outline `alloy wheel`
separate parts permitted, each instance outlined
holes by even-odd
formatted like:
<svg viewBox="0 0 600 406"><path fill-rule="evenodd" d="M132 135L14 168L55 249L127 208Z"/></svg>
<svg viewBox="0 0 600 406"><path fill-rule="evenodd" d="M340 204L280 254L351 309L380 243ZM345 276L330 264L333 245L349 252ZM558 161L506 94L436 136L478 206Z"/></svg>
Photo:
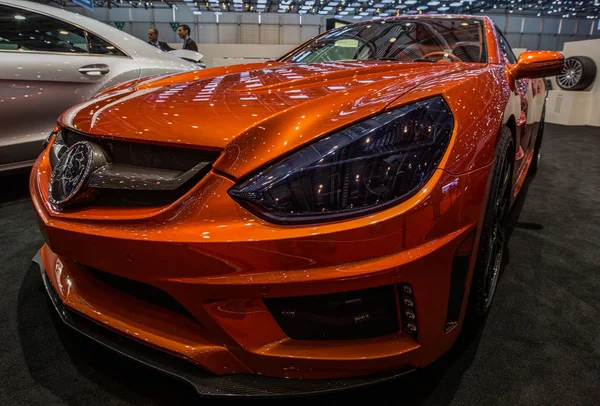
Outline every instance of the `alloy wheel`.
<svg viewBox="0 0 600 406"><path fill-rule="evenodd" d="M562 88L567 89L573 88L575 86L579 83L582 77L583 73L583 67L581 63L576 59L567 59L565 62L564 67L562 71L556 78Z"/></svg>

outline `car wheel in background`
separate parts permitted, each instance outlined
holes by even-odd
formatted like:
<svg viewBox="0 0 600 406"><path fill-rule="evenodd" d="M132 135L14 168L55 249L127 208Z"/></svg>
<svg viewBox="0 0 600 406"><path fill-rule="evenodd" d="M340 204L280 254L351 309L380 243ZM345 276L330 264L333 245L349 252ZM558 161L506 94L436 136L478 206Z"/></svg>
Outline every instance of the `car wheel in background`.
<svg viewBox="0 0 600 406"><path fill-rule="evenodd" d="M594 81L596 74L596 67L595 63L591 58L583 56L577 56L573 57L570 57L565 60L563 71L555 77L559 87L564 90L574 91L583 90L589 87Z"/></svg>
<svg viewBox="0 0 600 406"><path fill-rule="evenodd" d="M507 229L509 214L513 167L514 148L511 131L505 127L501 132L499 146L496 152L495 162L491 172L492 177L484 216L474 272L470 292L469 306L467 311L467 315L470 321L481 321L487 314L491 306L498 281L507 238Z"/></svg>

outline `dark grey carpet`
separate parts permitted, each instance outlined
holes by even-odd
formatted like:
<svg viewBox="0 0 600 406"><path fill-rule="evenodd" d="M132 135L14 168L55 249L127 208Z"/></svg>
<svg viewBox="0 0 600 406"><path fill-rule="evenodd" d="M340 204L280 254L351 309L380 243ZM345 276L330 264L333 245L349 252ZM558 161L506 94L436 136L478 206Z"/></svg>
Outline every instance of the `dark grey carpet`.
<svg viewBox="0 0 600 406"><path fill-rule="evenodd" d="M323 398L311 398L302 402L337 404L357 401L363 404L450 404L463 405L500 404L546 404L591 405L600 403L600 128L547 125L540 172L528 185L525 196L513 212L513 230L509 246L509 256L489 318L482 329L466 332L451 351L430 367L406 379L366 389ZM63 327L51 312L36 269L30 267L30 260L42 242L26 190L27 173L0 179L0 405L103 404L213 404L218 402L198 398L184 385L132 363L94 345Z"/></svg>

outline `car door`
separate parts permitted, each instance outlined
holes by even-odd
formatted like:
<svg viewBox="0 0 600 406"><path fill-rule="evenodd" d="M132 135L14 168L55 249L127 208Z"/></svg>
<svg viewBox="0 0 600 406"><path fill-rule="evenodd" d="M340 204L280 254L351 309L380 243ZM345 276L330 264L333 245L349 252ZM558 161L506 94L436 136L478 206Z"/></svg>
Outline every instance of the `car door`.
<svg viewBox="0 0 600 406"><path fill-rule="evenodd" d="M0 4L0 57L2 61L0 72L0 118L2 125L0 132L0 170L29 165L40 151L41 143L54 126L59 115L70 106L87 99L105 87L127 80L139 77L140 71L138 64L115 45L106 41L96 34L58 18L31 10Z"/></svg>
<svg viewBox="0 0 600 406"><path fill-rule="evenodd" d="M519 177L524 160L530 147L533 126L528 124L528 118L530 111L529 103L530 99L529 93L531 93L531 79L517 79L511 85L513 97L518 97L520 106L520 113L516 115L516 126L515 167L513 172L513 176L515 180ZM507 70L512 65L516 63L517 59L508 42L500 30L496 26L496 34L500 48L504 56L506 66Z"/></svg>

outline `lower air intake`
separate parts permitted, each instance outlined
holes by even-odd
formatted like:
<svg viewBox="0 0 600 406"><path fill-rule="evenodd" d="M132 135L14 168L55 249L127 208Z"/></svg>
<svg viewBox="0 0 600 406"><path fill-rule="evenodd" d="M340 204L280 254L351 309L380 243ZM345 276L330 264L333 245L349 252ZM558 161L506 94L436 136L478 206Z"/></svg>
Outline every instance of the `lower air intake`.
<svg viewBox="0 0 600 406"><path fill-rule="evenodd" d="M85 267L89 274L98 280L121 292L169 311L177 313L195 320L195 318L179 302L166 292L153 286L137 281L89 267Z"/></svg>
<svg viewBox="0 0 600 406"><path fill-rule="evenodd" d="M285 334L295 340L342 340L372 338L394 333L399 331L399 327L396 300L393 286L385 286L375 288L331 294L269 299L264 300L267 307Z"/></svg>

